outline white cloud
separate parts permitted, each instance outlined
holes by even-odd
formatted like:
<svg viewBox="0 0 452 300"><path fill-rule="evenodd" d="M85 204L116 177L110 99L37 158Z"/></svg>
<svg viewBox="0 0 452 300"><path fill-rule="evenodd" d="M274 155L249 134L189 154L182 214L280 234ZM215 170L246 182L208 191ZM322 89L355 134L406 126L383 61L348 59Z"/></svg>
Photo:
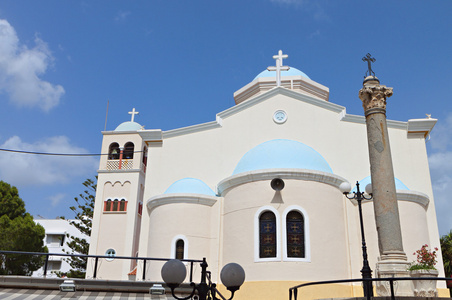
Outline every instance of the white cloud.
<svg viewBox="0 0 452 300"><path fill-rule="evenodd" d="M98 165L98 160L94 157L52 156L46 155L24 154L8 152L0 152L0 179L5 181L15 186L25 187L26 186L36 186L49 185L69 182L73 177L80 176L90 176L95 172ZM64 136L58 136L45 139L32 144L24 142L17 136L13 136L0 146L3 149L8 149L52 153L88 153L85 149L71 145L69 139Z"/></svg>
<svg viewBox="0 0 452 300"><path fill-rule="evenodd" d="M119 11L115 18L115 21L121 22L119 21L125 21L127 18L131 13L130 11Z"/></svg>
<svg viewBox="0 0 452 300"><path fill-rule="evenodd" d="M58 194L51 196L49 198L51 201L51 205L52 207L56 207L61 201L62 200L66 197L66 195L62 193L58 193Z"/></svg>
<svg viewBox="0 0 452 300"><path fill-rule="evenodd" d="M29 49L24 45L20 45L18 37L13 27L5 20L0 20L0 92L6 92L9 96L11 102L21 107L39 107L45 111L49 110L57 105L65 91L63 87L59 85L55 85L38 78L46 72L48 67L53 61L53 57L46 43L38 37L35 38L35 48Z"/></svg>

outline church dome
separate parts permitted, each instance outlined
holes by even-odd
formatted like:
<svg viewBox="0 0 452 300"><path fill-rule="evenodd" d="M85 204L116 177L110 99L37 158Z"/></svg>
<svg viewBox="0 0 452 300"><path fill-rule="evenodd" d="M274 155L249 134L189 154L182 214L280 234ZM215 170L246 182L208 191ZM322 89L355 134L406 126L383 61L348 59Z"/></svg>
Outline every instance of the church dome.
<svg viewBox="0 0 452 300"><path fill-rule="evenodd" d="M362 192L363 192L368 184L371 183L371 178L372 177L368 176L360 181L359 180L360 190ZM396 187L396 190L410 190L402 181L396 178L394 178ZM356 184L352 190L352 192L356 192Z"/></svg>
<svg viewBox="0 0 452 300"><path fill-rule="evenodd" d="M165 194L182 193L187 194L201 194L211 196L216 196L215 192L205 183L199 179L191 178L183 178L173 183L164 193Z"/></svg>
<svg viewBox="0 0 452 300"><path fill-rule="evenodd" d="M281 77L288 76L301 76L310 79L305 73L293 67L290 67L290 69L286 71L281 71ZM264 70L256 76L253 80L253 81L259 78L268 77L275 77L275 71L272 71Z"/></svg>
<svg viewBox="0 0 452 300"><path fill-rule="evenodd" d="M290 168L315 170L324 172L333 173L331 168L325 159L316 151L312 148L300 142L284 139L277 139L262 143L247 152L241 159L234 170L233 175L245 172L257 170L281 168Z"/></svg>
<svg viewBox="0 0 452 300"><path fill-rule="evenodd" d="M143 126L138 123L129 121L121 123L114 131L136 131L141 129L142 127Z"/></svg>

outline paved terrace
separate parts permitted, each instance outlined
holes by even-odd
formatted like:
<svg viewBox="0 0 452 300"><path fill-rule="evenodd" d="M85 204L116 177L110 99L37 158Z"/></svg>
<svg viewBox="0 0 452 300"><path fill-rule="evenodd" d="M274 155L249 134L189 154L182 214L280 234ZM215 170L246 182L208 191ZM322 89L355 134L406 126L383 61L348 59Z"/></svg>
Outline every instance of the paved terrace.
<svg viewBox="0 0 452 300"><path fill-rule="evenodd" d="M61 292L58 287L66 279L60 278L41 278L22 276L0 276L0 299L3 300L47 300L68 299L91 300L112 300L135 299L133 300L156 299L161 300L174 299L170 294L162 295L150 295L149 289L154 283L161 284L165 287L164 282L103 280L81 279L69 279L74 280L77 292ZM187 296L192 289L187 284L180 287L182 293L177 296ZM166 293L170 293L169 288Z"/></svg>

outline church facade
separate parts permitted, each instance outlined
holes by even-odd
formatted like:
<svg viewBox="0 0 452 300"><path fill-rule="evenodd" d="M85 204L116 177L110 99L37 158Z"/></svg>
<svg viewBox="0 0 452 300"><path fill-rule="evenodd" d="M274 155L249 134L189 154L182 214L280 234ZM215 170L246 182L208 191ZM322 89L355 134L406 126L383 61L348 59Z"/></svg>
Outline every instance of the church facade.
<svg viewBox="0 0 452 300"><path fill-rule="evenodd" d="M240 263L246 273L245 285L236 293L236 299L287 299L289 287L305 282L361 277L362 262L360 229L357 203L346 198L339 189L340 183L360 181L361 191L370 181L370 173L365 120L363 116L349 115L344 107L329 101L329 89L313 80L296 68L283 66L280 52L275 68L261 72L249 83L234 93L235 106L217 114L216 121L173 130L146 129L134 120L135 109L131 112L132 120L121 124L113 131L103 131L102 153L109 153L100 159L90 254L112 256L98 265L97 278L121 280L142 280L143 267L147 268L145 281L161 281L160 270L163 263L155 262L143 266L141 261L114 259L114 255L162 258L199 259L206 257L213 280L218 281L221 267L230 262ZM409 119L405 122L388 120L388 124L404 249L410 261L416 259L412 253L424 244L439 248L439 236L425 142L437 119ZM374 269L379 255L376 228L372 201L364 201L363 205L364 223L370 266ZM362 292L360 286L339 285L329 288L310 288L317 298L359 296ZM93 277L93 263L89 262L87 278ZM441 255L437 266L443 265ZM195 266L195 275L201 270ZM445 272L440 268L440 277Z"/></svg>

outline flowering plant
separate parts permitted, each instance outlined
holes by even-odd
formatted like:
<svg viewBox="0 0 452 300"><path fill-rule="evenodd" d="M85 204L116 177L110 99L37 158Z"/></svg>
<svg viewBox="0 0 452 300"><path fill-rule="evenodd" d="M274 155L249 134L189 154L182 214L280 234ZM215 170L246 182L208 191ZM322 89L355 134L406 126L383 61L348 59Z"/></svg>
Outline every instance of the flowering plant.
<svg viewBox="0 0 452 300"><path fill-rule="evenodd" d="M413 253L413 255L417 255L417 261L412 263L410 267L409 266L409 270L430 269L437 269L434 267L437 262L436 260L438 248L436 247L435 246L434 251L429 251L427 243L426 245L422 245L421 249L418 250Z"/></svg>

